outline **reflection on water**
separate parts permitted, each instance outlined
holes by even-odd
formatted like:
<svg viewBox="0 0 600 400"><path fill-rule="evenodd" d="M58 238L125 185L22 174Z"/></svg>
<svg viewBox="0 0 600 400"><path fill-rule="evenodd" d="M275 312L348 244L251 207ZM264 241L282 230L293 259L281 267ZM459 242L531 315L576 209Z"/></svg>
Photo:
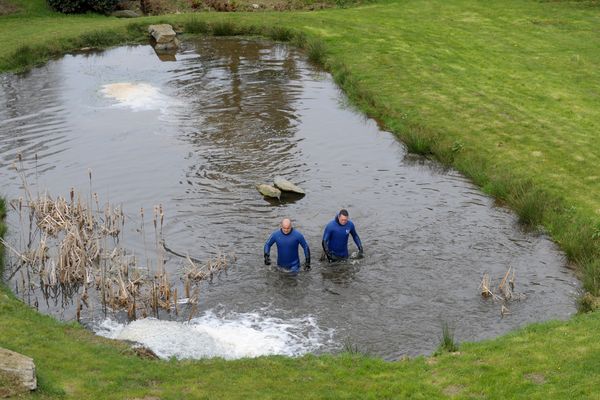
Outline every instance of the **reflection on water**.
<svg viewBox="0 0 600 400"><path fill-rule="evenodd" d="M265 313L279 321L313 321L317 328L334 336L297 336L302 343L327 337L319 346L301 346L308 351L335 351L346 340L387 359L430 352L437 346L443 320L456 327L457 340L477 340L500 334L532 321L567 317L575 311L573 296L578 286L556 246L544 237L522 233L509 211L493 207L493 202L456 172L440 170L427 160L407 160L403 146L372 122L344 107L344 99L327 75L313 69L294 48L258 41L207 38L185 43L175 62L161 63L149 46L123 47L84 56L68 56L22 76L5 75L0 78L0 178L5 196L19 197L19 183L8 167L20 151L30 178L53 193L66 195L71 187L89 191L88 168L94 172L93 189L113 203L123 203L129 223L125 237L139 255L146 250L139 234L139 208L162 204L166 211L164 235L169 247L202 259L220 252L235 253L237 261L228 272L201 287L200 314L218 309L228 316ZM293 277L263 265L262 245L284 216L292 218L311 246L315 259L312 270ZM317 260L324 226L341 207L347 207L365 246L366 258L332 266ZM526 300L509 304L511 315L501 319L500 304L482 300L477 288L485 271L498 280L510 266L516 268L516 290L526 295ZM307 190L304 198L269 202L256 192L255 183L271 181L279 174ZM74 306L61 307L44 301L37 292L25 300L38 303L41 310L65 319L74 319ZM124 83L149 95L126 95L108 89ZM15 213L9 213L11 239L19 240L20 223ZM173 255L166 261L174 277L181 268L181 260ZM89 324L99 324L104 316L97 311ZM263 324L259 316L253 324Z"/></svg>

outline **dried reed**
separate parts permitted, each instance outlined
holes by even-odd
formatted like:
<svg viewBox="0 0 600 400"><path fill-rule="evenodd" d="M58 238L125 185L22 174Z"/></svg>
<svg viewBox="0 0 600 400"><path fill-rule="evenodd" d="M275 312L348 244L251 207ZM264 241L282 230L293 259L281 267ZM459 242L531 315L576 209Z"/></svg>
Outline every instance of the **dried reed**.
<svg viewBox="0 0 600 400"><path fill-rule="evenodd" d="M11 252L13 269L9 279L20 273L16 288L24 297L39 287L46 300L60 298L65 302L71 301L77 295L75 311L77 320L81 319L83 309L93 307L94 301L100 302L105 313L110 310L126 312L130 320L149 315L160 316L160 311L179 313L177 290L171 280L166 267L166 250L163 239L164 209L162 205L154 206L153 218L156 256L152 261L148 256L143 219L144 209L139 210L142 219L141 230L144 246L145 266L139 265L138 259L122 245L126 217L122 207L106 204L102 207L97 193L93 193L92 170L88 170L89 180L89 198L85 199L75 189L71 189L67 198L53 197L47 193L33 195L22 165L22 155L17 156L19 167L14 166L21 178L25 194L16 201L11 202L12 208L18 213L22 231L19 245L13 245L0 238L0 242ZM199 296L198 287L190 296L191 286L214 276L227 269L229 261L227 256L220 254L202 264L188 256L183 275L186 299L180 304L191 304L189 319L196 313ZM23 239L27 215L29 219L28 240ZM32 276L37 278L38 284L33 283Z"/></svg>

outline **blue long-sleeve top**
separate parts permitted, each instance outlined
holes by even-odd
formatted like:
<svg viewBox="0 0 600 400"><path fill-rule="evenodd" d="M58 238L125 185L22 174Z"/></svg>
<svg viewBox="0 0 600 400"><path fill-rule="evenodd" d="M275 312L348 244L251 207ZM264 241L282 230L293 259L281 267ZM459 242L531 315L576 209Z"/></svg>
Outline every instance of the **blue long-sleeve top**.
<svg viewBox="0 0 600 400"><path fill-rule="evenodd" d="M272 233L265 244L264 249L264 254L270 254L270 250L273 244L276 244L278 256L277 259L277 265L288 270L297 271L300 267L300 261L299 257L298 246L302 246L304 252L305 260L310 264L310 249L303 235L297 230L293 229L287 234L283 233L281 229L279 229Z"/></svg>
<svg viewBox="0 0 600 400"><path fill-rule="evenodd" d="M357 233L354 225L352 221L348 220L346 224L342 225L339 222L337 214L333 220L329 222L325 228L323 236L323 244L327 250L329 252L333 255L340 258L346 258L349 256L348 247L348 241L349 235L352 235L354 241L361 252L363 248L361 241Z"/></svg>

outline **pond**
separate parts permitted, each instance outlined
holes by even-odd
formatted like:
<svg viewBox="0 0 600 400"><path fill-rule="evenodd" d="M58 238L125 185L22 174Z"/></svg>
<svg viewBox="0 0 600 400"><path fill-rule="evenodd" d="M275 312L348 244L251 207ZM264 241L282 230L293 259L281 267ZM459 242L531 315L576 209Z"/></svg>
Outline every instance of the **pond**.
<svg viewBox="0 0 600 400"><path fill-rule="evenodd" d="M497 336L531 322L567 318L576 311L575 298L580 285L561 252L546 236L522 231L512 213L498 206L457 172L440 168L436 163L410 155L395 137L351 108L329 75L310 65L302 53L286 45L257 40L222 38L205 38L184 42L174 61L162 62L150 46L125 46L101 52L69 55L22 75L0 76L0 148L2 193L10 200L23 195L19 175L10 169L17 153L22 154L24 172L37 190L67 197L71 188L89 194L91 173L93 190L113 204L122 204L127 220L123 236L139 255L147 246L139 235L139 211L161 204L164 210L163 238L170 249L204 260L219 253L236 255L226 272L199 286L199 301L195 315L170 313L129 323L120 312L106 313L91 304L82 314L81 322L105 336L140 341L165 357L243 356L337 352L349 346L389 360L432 352L438 345L443 322L453 327L457 341L473 341ZM312 270L291 276L263 264L263 243L284 217L289 217L306 238L313 252ZM365 247L365 258L340 265L319 261L322 230L340 208L347 208ZM62 320L75 320L75 301L46 301L35 287L20 291L18 274L8 283L25 301ZM268 202L254 189L257 182L270 182L279 174L305 189L306 197L288 202ZM486 272L496 286L510 266L514 269L517 300L506 303L507 311L501 314L502 302L482 298L479 285ZM8 214L9 242L18 243L23 234L17 211ZM168 252L165 267L176 277L182 267L182 258ZM174 279L182 294L181 281ZM5 279L12 273L6 266Z"/></svg>

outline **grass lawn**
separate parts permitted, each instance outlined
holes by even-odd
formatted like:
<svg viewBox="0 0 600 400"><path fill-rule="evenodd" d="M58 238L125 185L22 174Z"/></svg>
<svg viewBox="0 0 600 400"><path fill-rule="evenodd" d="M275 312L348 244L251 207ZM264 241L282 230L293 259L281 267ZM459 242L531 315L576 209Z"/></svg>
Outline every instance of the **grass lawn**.
<svg viewBox="0 0 600 400"><path fill-rule="evenodd" d="M302 42L311 58L324 64L357 105L403 139L412 151L432 155L464 172L489 193L512 206L524 223L532 227L542 224L579 267L587 291L600 294L600 64L600 6L592 1L564 1L500 0L496 1L438 0L385 1L357 8L283 13L202 13L194 16L174 15L127 20L96 16L62 16L47 11L42 0L12 0L24 10L0 19L0 71L16 70L83 46L102 46L144 39L143 25L163 20L177 25L226 32L260 33L284 38L288 29L303 33ZM28 309L0 290L0 345L36 358L42 391L31 397L52 398L62 395L73 398L255 398L446 398L595 398L600 382L600 346L595 336L600 324L599 313L578 316L569 321L533 325L493 341L462 345L459 354L390 363L357 355L290 358L274 357L228 362L216 360L181 363L143 360L124 347L94 336L75 326L58 323Z"/></svg>
<svg viewBox="0 0 600 400"><path fill-rule="evenodd" d="M506 398L548 399L597 398L600 381L600 344L596 334L600 329L600 313L583 314L565 322L553 322L531 325L521 330L490 341L462 344L459 353L445 353L436 357L390 362L355 354L345 354L338 356L307 356L300 358L277 356L229 361L217 359L198 361L164 361L143 359L137 356L124 343L116 343L93 335L77 325L60 323L47 316L40 315L5 293L0 293L0 346L34 357L40 388L36 393L22 398L127 399L157 398L164 399L199 398L330 399L349 398L372 399L398 398L429 399L454 397L461 398Z"/></svg>

